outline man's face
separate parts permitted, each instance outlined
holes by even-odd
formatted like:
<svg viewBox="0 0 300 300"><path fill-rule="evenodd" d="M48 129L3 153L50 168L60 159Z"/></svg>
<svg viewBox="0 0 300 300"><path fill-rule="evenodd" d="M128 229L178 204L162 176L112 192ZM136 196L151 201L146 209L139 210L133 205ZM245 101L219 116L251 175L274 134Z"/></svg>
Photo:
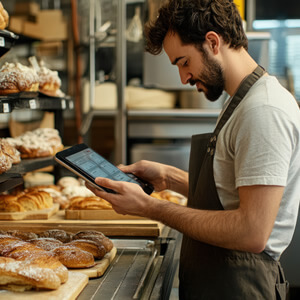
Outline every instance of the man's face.
<svg viewBox="0 0 300 300"><path fill-rule="evenodd" d="M221 95L225 87L225 81L222 69L219 63L214 58L210 57L205 48L201 51L192 45L183 45L177 33L168 33L164 41L164 49L168 56L172 64L178 67L181 80L183 84L196 85L198 92L204 92L207 98L212 101L217 100Z"/></svg>

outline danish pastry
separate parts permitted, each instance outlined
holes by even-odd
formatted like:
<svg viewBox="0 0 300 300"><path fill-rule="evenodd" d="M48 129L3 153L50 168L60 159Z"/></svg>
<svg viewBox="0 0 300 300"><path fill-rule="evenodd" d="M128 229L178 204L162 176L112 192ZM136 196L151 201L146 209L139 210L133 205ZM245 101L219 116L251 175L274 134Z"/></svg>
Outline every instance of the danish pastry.
<svg viewBox="0 0 300 300"><path fill-rule="evenodd" d="M34 69L21 64L22 63L10 63L6 62L0 69L0 95L6 95L15 93L26 92L31 92L38 91L39 81L38 75Z"/></svg>

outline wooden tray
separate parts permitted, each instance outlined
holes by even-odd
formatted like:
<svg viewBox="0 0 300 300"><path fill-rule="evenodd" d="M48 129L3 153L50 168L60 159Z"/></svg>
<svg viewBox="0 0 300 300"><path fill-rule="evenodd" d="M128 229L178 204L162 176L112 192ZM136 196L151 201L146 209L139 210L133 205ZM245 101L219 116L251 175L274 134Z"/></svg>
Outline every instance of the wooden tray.
<svg viewBox="0 0 300 300"><path fill-rule="evenodd" d="M146 219L142 220L65 220L65 211L59 211L47 220L21 220L12 222L8 220L0 221L0 226L1 230L20 230L28 232L39 232L51 229L62 229L66 231L75 233L82 230L94 230L99 231L108 236L153 237L161 236L160 235L164 227L162 223Z"/></svg>
<svg viewBox="0 0 300 300"><path fill-rule="evenodd" d="M95 260L96 264L95 266L91 268L81 269L72 269L72 272L79 272L85 274L90 278L94 278L101 277L105 272L108 267L113 260L117 252L117 250L115 246L110 252L105 255L103 259L99 260Z"/></svg>
<svg viewBox="0 0 300 300"><path fill-rule="evenodd" d="M79 272L75 272L71 271L73 272L69 272L69 277L68 281L60 286L59 289L51 291L36 291L36 290L21 292L15 292L3 290L0 291L0 299L7 300L66 300L73 300L77 298L80 293L85 287L88 283L88 276L85 274Z"/></svg>
<svg viewBox="0 0 300 300"><path fill-rule="evenodd" d="M91 210L67 210L69 209L65 210L65 219L76 220L137 220L146 219L138 216L127 215L124 215L116 213L113 209Z"/></svg>
<svg viewBox="0 0 300 300"><path fill-rule="evenodd" d="M13 220L11 221L20 220L37 220L48 219L56 213L57 213L59 209L59 205L58 203L54 203L52 207L50 208L39 210L30 211L22 212L0 212L0 220Z"/></svg>

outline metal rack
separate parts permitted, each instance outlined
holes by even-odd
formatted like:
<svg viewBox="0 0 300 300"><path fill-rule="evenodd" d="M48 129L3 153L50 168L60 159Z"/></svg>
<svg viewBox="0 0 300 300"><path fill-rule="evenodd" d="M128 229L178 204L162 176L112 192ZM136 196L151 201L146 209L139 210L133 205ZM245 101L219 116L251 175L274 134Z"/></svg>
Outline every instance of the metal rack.
<svg viewBox="0 0 300 300"><path fill-rule="evenodd" d="M73 101L69 96L61 97L52 97L36 92L22 92L24 93L12 94L4 96L0 96L0 113L10 113L14 110L22 109L39 110L55 112L55 127L60 133L62 136L63 128L62 120L63 120L62 114L63 110L74 108ZM15 165L7 172L0 175L0 193L13 188L23 183L23 175L28 172L45 167L53 165L54 161L52 157L45 157L47 158L30 159L22 160L19 164ZM14 45L18 38L18 36L13 33L6 30L0 30L0 57L7 53Z"/></svg>

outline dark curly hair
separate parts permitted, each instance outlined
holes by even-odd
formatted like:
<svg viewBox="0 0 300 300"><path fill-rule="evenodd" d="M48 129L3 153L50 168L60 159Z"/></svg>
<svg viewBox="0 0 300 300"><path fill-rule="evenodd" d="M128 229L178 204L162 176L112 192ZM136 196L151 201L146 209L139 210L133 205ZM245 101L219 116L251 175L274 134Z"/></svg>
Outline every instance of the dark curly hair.
<svg viewBox="0 0 300 300"><path fill-rule="evenodd" d="M202 49L202 45L205 40L206 32L213 31L220 35L230 48L238 49L242 47L248 50L248 41L242 26L242 21L240 15L236 6L232 0L170 0L159 9L157 19L153 22L148 22L145 26L145 33L146 43L145 50L155 55L161 53L164 39L168 31L172 31L177 33L184 44L194 44L198 49Z"/></svg>

